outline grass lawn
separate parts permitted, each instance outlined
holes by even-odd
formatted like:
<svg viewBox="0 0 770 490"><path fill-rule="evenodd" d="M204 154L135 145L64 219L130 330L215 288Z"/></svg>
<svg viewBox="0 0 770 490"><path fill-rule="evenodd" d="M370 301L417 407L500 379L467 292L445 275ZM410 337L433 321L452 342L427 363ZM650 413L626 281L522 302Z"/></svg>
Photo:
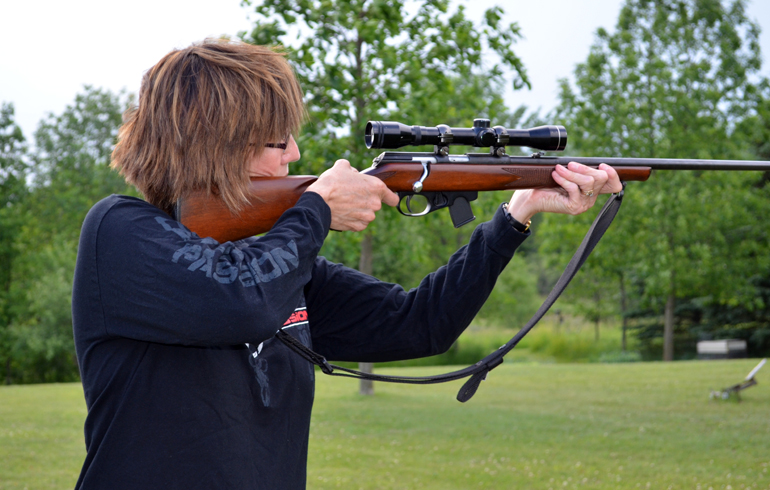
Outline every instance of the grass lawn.
<svg viewBox="0 0 770 490"><path fill-rule="evenodd" d="M471 401L462 405L454 399L461 382L427 387L377 384L375 397L358 397L356 381L319 376L310 445L308 488L385 489L550 489L579 488L770 489L770 372L759 372L759 385L746 391L741 403L708 400L709 391L740 381L758 360L609 364L504 364L492 372ZM79 384L0 387L0 489L73 488L84 456L82 427L85 411ZM387 372L410 375L444 372L446 368L398 368Z"/></svg>

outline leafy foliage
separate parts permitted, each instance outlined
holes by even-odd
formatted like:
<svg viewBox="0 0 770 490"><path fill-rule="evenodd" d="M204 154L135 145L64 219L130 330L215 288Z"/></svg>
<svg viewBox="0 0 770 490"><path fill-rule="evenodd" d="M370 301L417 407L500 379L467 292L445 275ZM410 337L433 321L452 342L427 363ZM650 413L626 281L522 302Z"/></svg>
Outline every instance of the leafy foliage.
<svg viewBox="0 0 770 490"><path fill-rule="evenodd" d="M518 25L501 26L502 9L494 8L485 13L483 26L476 26L467 19L462 5L450 15L447 0L433 0L416 3L416 14L407 13L406 3L365 0L348 1L268 0L254 7L260 17L250 34L242 33L243 39L256 44L273 44L289 41L287 33L291 29L299 32L301 40L291 51L297 73L306 90L309 113L319 132L349 134L348 144L335 147L342 156L358 166L363 145L364 122L401 111L401 115L419 116L417 112L404 113L404 105L427 105L432 102L446 104L446 99L434 99L437 93L450 94L451 78L482 74L489 80L500 81L504 75L501 66L495 64L486 70L482 63L485 45L501 57L501 62L514 68L514 86L519 87L529 84L522 63L510 48L520 36Z"/></svg>
<svg viewBox="0 0 770 490"><path fill-rule="evenodd" d="M760 67L757 26L746 18L743 0L724 5L719 0L628 0L621 11L615 34L600 29L587 61L576 68L576 89L563 80L559 115L569 121L571 146L581 152L599 156L735 159L750 157L742 134L734 130L741 120L756 110L757 86L752 82ZM766 189L757 190L757 174L717 172L659 172L645 184L629 186L622 213L591 264L589 273L605 280L604 289L612 292L612 278L629 282L637 309L644 309L658 316L668 304L674 318L676 300L693 297L714 305L752 302L754 288L744 280L756 269L770 266L770 257L761 248L766 231L763 217L768 213ZM575 222L567 224L549 216L546 231L551 240L544 250L559 250L558 241L563 234L571 235ZM572 290L575 296L595 288ZM684 319L676 317L680 328Z"/></svg>
<svg viewBox="0 0 770 490"><path fill-rule="evenodd" d="M31 156L29 168L30 182L23 199L19 201L14 213L20 224L12 238L15 249L19 252L13 259L10 293L14 299L8 334L9 352L6 374L7 379L21 382L62 381L78 379L78 372L74 349L70 308L72 280L81 223L89 209L99 200L112 193L132 193L121 177L107 167L121 119L121 113L127 102L124 97L87 86L59 116L50 115L40 123L35 135L36 148Z"/></svg>
<svg viewBox="0 0 770 490"><path fill-rule="evenodd" d="M27 171L26 146L21 129L14 121L14 108L12 104L3 103L0 107L0 374L5 382L10 383L11 347L12 343L10 329L10 325L13 318L13 307L15 300L11 287L13 279L13 264L20 252L16 243L16 238L23 224L19 210L20 203L26 193L25 179Z"/></svg>

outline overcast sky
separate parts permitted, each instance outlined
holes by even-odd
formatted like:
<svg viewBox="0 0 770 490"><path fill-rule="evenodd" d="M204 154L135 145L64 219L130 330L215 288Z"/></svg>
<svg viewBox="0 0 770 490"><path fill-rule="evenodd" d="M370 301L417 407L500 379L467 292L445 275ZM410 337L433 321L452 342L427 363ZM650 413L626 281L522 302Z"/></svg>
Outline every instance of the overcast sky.
<svg viewBox="0 0 770 490"><path fill-rule="evenodd" d="M123 89L136 93L143 73L172 48L183 47L202 38L224 34L233 36L250 27L249 10L240 6L240 0L134 0L127 2L104 0L0 0L0 100L15 104L17 122L30 140L39 121L49 112L61 113L85 84L106 88L116 92ZM467 6L470 14L478 17L488 7L497 3L505 8L508 20L519 22L525 37L515 48L527 68L533 86L531 91L511 92L507 104L512 108L523 104L548 111L556 104L557 79L570 76L576 63L585 61L597 27L614 28L622 0L552 0L545 2L526 0L458 0ZM749 6L749 17L758 21L763 30L762 45L765 61L770 57L770 0L754 0ZM762 73L770 76L770 64L766 63Z"/></svg>

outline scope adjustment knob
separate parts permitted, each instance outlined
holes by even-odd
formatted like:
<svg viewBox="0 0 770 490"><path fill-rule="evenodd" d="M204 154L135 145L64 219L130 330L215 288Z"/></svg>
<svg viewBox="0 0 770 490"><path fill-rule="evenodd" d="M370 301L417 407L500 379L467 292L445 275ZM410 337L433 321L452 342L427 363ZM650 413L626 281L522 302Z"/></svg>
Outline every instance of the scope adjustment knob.
<svg viewBox="0 0 770 490"><path fill-rule="evenodd" d="M490 121L489 119L477 118L479 119L474 119L473 126L475 128L489 128L490 126Z"/></svg>

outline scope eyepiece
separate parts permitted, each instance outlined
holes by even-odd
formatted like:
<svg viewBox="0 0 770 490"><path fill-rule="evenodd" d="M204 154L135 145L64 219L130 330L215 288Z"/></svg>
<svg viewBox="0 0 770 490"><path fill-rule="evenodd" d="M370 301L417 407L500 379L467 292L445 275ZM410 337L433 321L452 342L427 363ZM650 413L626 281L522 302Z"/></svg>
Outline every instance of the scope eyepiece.
<svg viewBox="0 0 770 490"><path fill-rule="evenodd" d="M480 147L522 146L545 151L562 151L566 148L567 132L563 126L550 125L526 129L507 129L501 126L490 127L489 119L475 119L473 128L452 128L443 124L436 127L408 126L398 122L388 121L368 121L365 131L365 141L367 148L397 149L406 146L437 145L441 146L458 145Z"/></svg>

